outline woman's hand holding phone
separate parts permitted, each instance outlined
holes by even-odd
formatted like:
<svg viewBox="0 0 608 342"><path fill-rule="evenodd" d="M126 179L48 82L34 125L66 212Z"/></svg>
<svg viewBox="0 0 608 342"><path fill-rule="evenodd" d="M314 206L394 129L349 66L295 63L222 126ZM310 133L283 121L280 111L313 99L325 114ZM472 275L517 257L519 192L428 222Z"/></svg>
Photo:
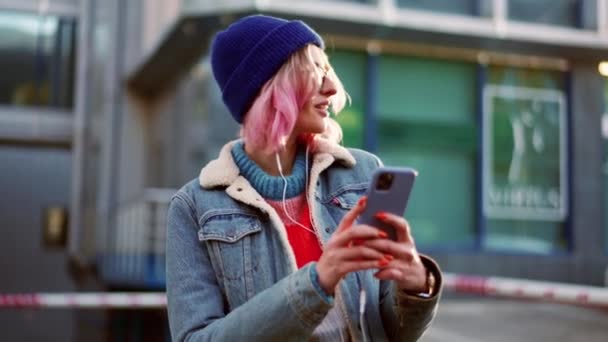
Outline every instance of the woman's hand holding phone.
<svg viewBox="0 0 608 342"><path fill-rule="evenodd" d="M388 241L388 236L385 232L367 225L355 224L355 220L364 210L366 206L366 197L362 197L356 206L346 213L339 225L336 231L328 241L320 258L316 266L320 284L326 293L333 295L337 285L342 278L349 273L363 270L379 268L388 265L393 256L383 254L379 248L362 244L354 244L353 241L364 241L368 242L377 241ZM385 246L381 244L377 246Z"/></svg>
<svg viewBox="0 0 608 342"><path fill-rule="evenodd" d="M365 241L365 245L386 255L393 256L391 260L374 275L380 280L394 280L400 289L414 293L427 292L427 272L417 252L408 222L403 218L418 172L412 168L402 167L380 167L374 173L367 192L368 198L367 210L363 211L359 219L361 223L381 229L389 234L390 238L382 241Z"/></svg>
<svg viewBox="0 0 608 342"><path fill-rule="evenodd" d="M382 167L375 172L367 196L362 197L358 204L345 215L336 231L327 244L317 266L320 284L327 293L333 294L335 286L347 273L370 269L378 268L375 277L381 280L394 280L400 289L409 292L416 293L427 292L427 272L417 252L408 222L402 217L417 174L415 170L408 168L388 168Z"/></svg>
<svg viewBox="0 0 608 342"><path fill-rule="evenodd" d="M376 251L394 257L385 265L381 266L379 271L375 273L375 277L381 280L394 280L397 284L399 289L413 293L427 292L427 272L416 249L415 243L408 223L403 217L384 212L379 212L374 215L380 221L389 225L395 229L397 237L395 241L388 239L365 240L362 245L371 248Z"/></svg>
<svg viewBox="0 0 608 342"><path fill-rule="evenodd" d="M380 229L363 224L356 224L356 218L366 209L367 197L362 197L356 206L344 216L337 229L327 243L317 265L317 271L320 285L328 294L333 295L337 284L347 273L370 269L380 269L375 275L380 280L393 280L397 282L399 288L406 291L421 292L426 291L426 270L419 257L408 224L404 218L392 214L381 212L376 215L377 219L391 226L395 229L397 237L395 241L388 239L388 235Z"/></svg>

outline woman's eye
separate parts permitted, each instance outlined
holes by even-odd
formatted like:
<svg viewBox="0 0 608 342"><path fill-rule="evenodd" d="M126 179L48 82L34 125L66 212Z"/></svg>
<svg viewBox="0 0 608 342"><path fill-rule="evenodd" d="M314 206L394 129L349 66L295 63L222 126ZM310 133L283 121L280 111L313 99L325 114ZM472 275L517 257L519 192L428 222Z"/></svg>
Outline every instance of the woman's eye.
<svg viewBox="0 0 608 342"><path fill-rule="evenodd" d="M329 72L329 68L325 67L319 63L315 63L315 67L318 68L319 71L322 76L325 77Z"/></svg>

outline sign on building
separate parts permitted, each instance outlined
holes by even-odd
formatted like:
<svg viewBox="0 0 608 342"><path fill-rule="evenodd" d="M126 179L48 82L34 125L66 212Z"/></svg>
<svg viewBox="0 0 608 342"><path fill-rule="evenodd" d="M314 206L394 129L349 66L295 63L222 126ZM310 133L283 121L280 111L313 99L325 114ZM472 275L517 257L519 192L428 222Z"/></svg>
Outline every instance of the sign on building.
<svg viewBox="0 0 608 342"><path fill-rule="evenodd" d="M566 114L566 104L563 91L498 85L486 85L483 92L483 207L485 217L499 219L560 221L566 217L568 205L566 152L567 145Z"/></svg>

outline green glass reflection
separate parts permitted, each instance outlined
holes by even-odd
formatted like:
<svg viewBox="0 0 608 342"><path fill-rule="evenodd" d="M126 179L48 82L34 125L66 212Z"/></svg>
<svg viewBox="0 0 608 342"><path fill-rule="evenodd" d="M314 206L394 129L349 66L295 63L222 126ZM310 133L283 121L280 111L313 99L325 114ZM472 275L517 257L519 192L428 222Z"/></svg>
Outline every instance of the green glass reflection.
<svg viewBox="0 0 608 342"><path fill-rule="evenodd" d="M335 118L342 128L344 136L343 141L345 146L363 148L364 126L365 94L365 84L366 54L359 52L348 51L342 50L329 51L330 62L335 70L351 99L351 104L346 106Z"/></svg>
<svg viewBox="0 0 608 342"><path fill-rule="evenodd" d="M467 63L397 56L381 56L379 69L378 134L378 154L386 165L396 165L412 167L420 171L405 215L410 222L418 245L425 247L436 245L472 245L475 239L475 161L477 142L475 119L476 88L475 81L475 66Z"/></svg>
<svg viewBox="0 0 608 342"><path fill-rule="evenodd" d="M474 95L476 87L475 74L475 65L469 63L417 58L410 57L406 58L395 56L381 56L379 70L380 81L378 95L378 111L382 118L391 118L402 120L461 124L465 123L469 124L474 122L475 104L476 99Z"/></svg>
<svg viewBox="0 0 608 342"><path fill-rule="evenodd" d="M565 250L568 246L568 242L562 228L563 224L553 222L539 221L503 220L494 219L487 222L487 235L484 243L484 247L491 250L504 251L547 254L561 250Z"/></svg>
<svg viewBox="0 0 608 342"><path fill-rule="evenodd" d="M560 124L558 116L560 109L558 103L547 101L532 101L528 99L519 99L493 98L494 113L492 127L493 156L492 173L497 186L515 185L522 186L532 186L544 188L559 186L560 176ZM520 146L527 149L524 153L516 153L519 147L516 143L519 135L526 135L528 141L524 141L529 146ZM520 129L515 131L515 127Z"/></svg>
<svg viewBox="0 0 608 342"><path fill-rule="evenodd" d="M412 167L419 171L405 215L411 225L413 234L419 246L429 246L438 244L453 245L472 245L474 241L475 222L474 217L475 190L474 181L474 160L470 155L448 151L401 148L390 148L395 145L385 140L380 146L380 156L386 165L396 165Z"/></svg>

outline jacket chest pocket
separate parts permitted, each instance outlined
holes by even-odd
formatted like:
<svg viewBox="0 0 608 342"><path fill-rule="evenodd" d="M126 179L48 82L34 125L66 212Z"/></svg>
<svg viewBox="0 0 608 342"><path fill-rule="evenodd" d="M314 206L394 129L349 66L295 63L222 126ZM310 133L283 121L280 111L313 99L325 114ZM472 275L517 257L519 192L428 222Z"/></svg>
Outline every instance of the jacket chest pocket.
<svg viewBox="0 0 608 342"><path fill-rule="evenodd" d="M360 187L343 190L332 194L321 201L327 209L327 213L331 216L337 227L347 211L356 206L359 200L366 192L366 186L360 186Z"/></svg>
<svg viewBox="0 0 608 342"><path fill-rule="evenodd" d="M327 202L334 206L345 210L349 210L356 206L361 197L366 194L366 188L354 188L356 189L351 189L343 191L328 199Z"/></svg>
<svg viewBox="0 0 608 342"><path fill-rule="evenodd" d="M262 229L260 221L254 216L239 214L231 214L227 215L218 215L207 218L202 222L198 233L199 241L207 244L211 260L218 279L224 286L230 302L249 297L253 292L253 274L259 265L259 258L255 257L255 249L259 248L257 240Z"/></svg>
<svg viewBox="0 0 608 342"><path fill-rule="evenodd" d="M364 195L367 190L367 184L358 184L358 185L334 193L330 195L326 198L322 200L324 204L335 208L339 208L348 211L355 207L359 201L360 197Z"/></svg>

